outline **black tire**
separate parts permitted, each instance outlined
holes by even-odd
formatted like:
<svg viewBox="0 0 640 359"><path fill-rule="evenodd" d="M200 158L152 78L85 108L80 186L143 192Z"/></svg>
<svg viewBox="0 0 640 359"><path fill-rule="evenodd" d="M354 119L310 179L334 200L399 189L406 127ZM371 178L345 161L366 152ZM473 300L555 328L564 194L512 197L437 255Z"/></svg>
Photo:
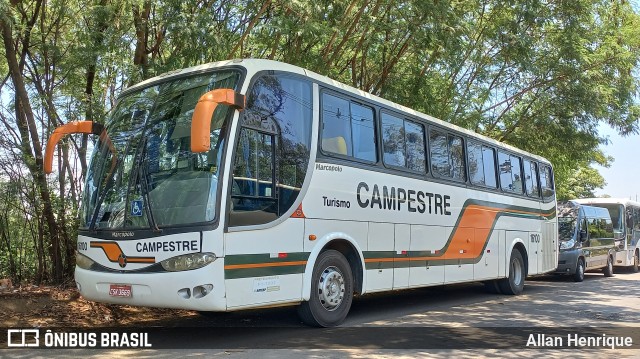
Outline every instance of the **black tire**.
<svg viewBox="0 0 640 359"><path fill-rule="evenodd" d="M526 276L527 275L524 261L520 251L515 248L512 251L509 262L508 271L509 269L508 277L498 281L498 285L502 294L515 295L522 293Z"/></svg>
<svg viewBox="0 0 640 359"><path fill-rule="evenodd" d="M576 271L573 276L574 281L577 282L581 282L584 280L585 274L585 266L584 259L582 258L578 258L577 266L576 267Z"/></svg>
<svg viewBox="0 0 640 359"><path fill-rule="evenodd" d="M495 294L501 294L500 288L499 287L498 280L490 280L484 282L485 289L488 293Z"/></svg>
<svg viewBox="0 0 640 359"><path fill-rule="evenodd" d="M603 269L603 273L605 277L613 277L614 273L613 272L613 260L611 256L609 255L607 260L607 264L605 268Z"/></svg>
<svg viewBox="0 0 640 359"><path fill-rule="evenodd" d="M631 265L631 270L634 274L635 273L639 272L639 263L640 259L638 255L638 254L637 250L634 254L634 262L632 266Z"/></svg>
<svg viewBox="0 0 640 359"><path fill-rule="evenodd" d="M298 313L301 320L306 324L311 326L326 327L331 327L340 325L345 319L352 303L353 295L353 277L349 263L346 259L340 252L333 250L328 250L321 253L316 262L313 270L311 288L311 295L309 301L302 302L298 307Z"/></svg>

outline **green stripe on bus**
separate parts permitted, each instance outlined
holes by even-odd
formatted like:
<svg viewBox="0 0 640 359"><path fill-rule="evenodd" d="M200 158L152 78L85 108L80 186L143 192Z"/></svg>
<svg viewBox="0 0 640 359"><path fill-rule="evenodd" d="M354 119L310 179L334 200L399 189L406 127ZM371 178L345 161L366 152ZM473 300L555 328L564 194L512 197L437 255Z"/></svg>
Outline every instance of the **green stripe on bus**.
<svg viewBox="0 0 640 359"><path fill-rule="evenodd" d="M285 257L280 258L276 256L272 257L270 253L252 254L230 255L225 256L225 265L239 265L246 264L269 263L274 263L296 261L306 261L308 258L310 253L306 252L288 252Z"/></svg>
<svg viewBox="0 0 640 359"><path fill-rule="evenodd" d="M305 265L299 265L295 266L279 266L267 267L253 268L231 269L225 269L225 279L234 279L256 277L263 277L268 276L277 275L300 274L304 272Z"/></svg>

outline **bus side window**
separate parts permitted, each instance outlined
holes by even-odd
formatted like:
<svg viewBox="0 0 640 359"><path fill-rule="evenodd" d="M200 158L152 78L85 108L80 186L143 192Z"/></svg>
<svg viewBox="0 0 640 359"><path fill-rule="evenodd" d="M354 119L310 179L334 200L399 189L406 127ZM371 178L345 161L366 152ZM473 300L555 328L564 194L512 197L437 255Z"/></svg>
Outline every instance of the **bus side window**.
<svg viewBox="0 0 640 359"><path fill-rule="evenodd" d="M449 135L449 149L451 161L452 177L455 179L462 181L466 181L466 177L464 156L464 147L462 138L458 136L453 135Z"/></svg>
<svg viewBox="0 0 640 359"><path fill-rule="evenodd" d="M520 194L523 193L522 174L520 165L521 161L520 157L508 154L498 150L498 160L500 168L500 173L501 189L504 191L516 193Z"/></svg>
<svg viewBox="0 0 640 359"><path fill-rule="evenodd" d="M383 160L386 165L406 168L413 171L424 173L426 169L424 132L423 126L419 124L393 116L383 112L381 117L383 145Z"/></svg>
<svg viewBox="0 0 640 359"><path fill-rule="evenodd" d="M377 160L373 109L339 97L324 93L322 97L322 150L326 153L352 157L365 161L374 162Z"/></svg>
<svg viewBox="0 0 640 359"><path fill-rule="evenodd" d="M446 134L434 129L430 129L430 147L432 170L438 177L447 177L462 181L466 181L465 161L464 147L462 137L450 134Z"/></svg>
<svg viewBox="0 0 640 359"><path fill-rule="evenodd" d="M537 164L525 159L523 169L524 167L525 182L526 194L530 197L539 197L538 178Z"/></svg>
<svg viewBox="0 0 640 359"><path fill-rule="evenodd" d="M231 203L229 217L229 226L259 225L270 222L285 214L294 205L305 180L311 146L312 110L312 88L311 83L299 77L287 74L261 76L254 83L247 98L247 106L240 117L241 131L234 147L233 180L231 190Z"/></svg>
<svg viewBox="0 0 640 359"><path fill-rule="evenodd" d="M451 177L451 169L449 161L449 157L447 139L446 135L438 131L431 129L430 132L430 143L431 161L432 171L437 175L443 177Z"/></svg>
<svg viewBox="0 0 640 359"><path fill-rule="evenodd" d="M473 184L495 188L497 183L495 172L495 161L494 157L495 151L493 148L487 147L473 141L469 139L468 144L468 163L470 180Z"/></svg>
<svg viewBox="0 0 640 359"><path fill-rule="evenodd" d="M552 176L552 171L550 167L542 164L539 168L540 170L540 181L542 193L543 198L547 199L553 197L554 193L553 181Z"/></svg>

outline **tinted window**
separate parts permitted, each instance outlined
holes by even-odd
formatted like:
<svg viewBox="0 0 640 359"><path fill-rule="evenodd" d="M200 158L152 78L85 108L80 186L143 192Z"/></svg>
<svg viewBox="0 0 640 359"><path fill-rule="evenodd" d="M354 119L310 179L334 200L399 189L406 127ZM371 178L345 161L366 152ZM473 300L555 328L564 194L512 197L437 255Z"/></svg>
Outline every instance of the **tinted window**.
<svg viewBox="0 0 640 359"><path fill-rule="evenodd" d="M404 121L401 119L382 112L381 122L382 124L383 152L383 160L385 164L393 166L398 166L405 167L405 140Z"/></svg>
<svg viewBox="0 0 640 359"><path fill-rule="evenodd" d="M538 183L537 172L538 174L537 168L537 164L528 160L524 160L524 163L523 167L524 171L526 192L528 196L533 197L538 197L539 195Z"/></svg>
<svg viewBox="0 0 640 359"><path fill-rule="evenodd" d="M542 193L543 198L551 198L554 194L554 189L552 175L552 171L550 167L545 165L540 165L540 182Z"/></svg>
<svg viewBox="0 0 640 359"><path fill-rule="evenodd" d="M486 185L493 188L497 187L496 169L495 158L495 149L488 147L483 146L483 161L484 167L485 181Z"/></svg>
<svg viewBox="0 0 640 359"><path fill-rule="evenodd" d="M354 157L364 160L375 162L377 158L376 153L374 122L373 110L369 107L359 105L355 103L350 104L352 123L352 140Z"/></svg>
<svg viewBox="0 0 640 359"><path fill-rule="evenodd" d="M384 163L391 166L404 167L414 171L422 172L426 171L425 149L424 138L424 130L422 125L387 114L383 112L381 121L382 128Z"/></svg>
<svg viewBox="0 0 640 359"><path fill-rule="evenodd" d="M470 179L473 184L486 186L495 188L496 184L495 167L494 150L493 148L487 147L469 140L467 150L468 148L469 164L468 162Z"/></svg>
<svg viewBox="0 0 640 359"><path fill-rule="evenodd" d="M463 141L461 137L452 135L449 135L449 148L451 161L452 177L462 181L466 181L466 175L464 165L464 152Z"/></svg>
<svg viewBox="0 0 640 359"><path fill-rule="evenodd" d="M424 136L424 129L422 125L409 121L405 121L406 147L406 167L409 169L420 172L426 172L426 162Z"/></svg>
<svg viewBox="0 0 640 359"><path fill-rule="evenodd" d="M451 169L449 159L447 136L439 131L431 130L430 133L430 146L432 170L436 175L443 177L451 177Z"/></svg>
<svg viewBox="0 0 640 359"><path fill-rule="evenodd" d="M498 150L498 157L500 172L501 190L516 193L523 193L523 188L521 168L520 165L522 160L517 156L511 155Z"/></svg>
<svg viewBox="0 0 640 359"><path fill-rule="evenodd" d="M461 137L449 134L445 134L437 130L430 130L430 149L431 153L432 169L434 173L441 177L449 177L457 180L466 181L466 176L464 155L464 148L463 141Z"/></svg>
<svg viewBox="0 0 640 359"><path fill-rule="evenodd" d="M230 214L230 226L251 225L269 222L286 212L296 200L304 181L309 161L312 120L312 106L311 85L306 81L286 75L260 77L254 84L247 99L247 106L241 118L242 128L235 147L232 192L232 206Z"/></svg>
<svg viewBox="0 0 640 359"><path fill-rule="evenodd" d="M375 162L377 158L376 154L374 120L373 112L372 108L358 104L354 102L325 93L322 102L323 109L322 142L322 149L324 152L357 158L363 160Z"/></svg>
<svg viewBox="0 0 640 359"><path fill-rule="evenodd" d="M323 151L348 156L353 156L352 136L349 103L347 100L326 94L324 94L322 103L323 111L323 118L322 147Z"/></svg>
<svg viewBox="0 0 640 359"><path fill-rule="evenodd" d="M468 161L470 179L471 183L478 185L484 185L485 183L484 169L482 147L480 144L469 141L468 144L468 149L469 163Z"/></svg>
<svg viewBox="0 0 640 359"><path fill-rule="evenodd" d="M523 179L521 169L521 161L520 157L515 156L511 156L511 162L512 166L511 170L512 174L512 181L513 191L516 193L523 193Z"/></svg>

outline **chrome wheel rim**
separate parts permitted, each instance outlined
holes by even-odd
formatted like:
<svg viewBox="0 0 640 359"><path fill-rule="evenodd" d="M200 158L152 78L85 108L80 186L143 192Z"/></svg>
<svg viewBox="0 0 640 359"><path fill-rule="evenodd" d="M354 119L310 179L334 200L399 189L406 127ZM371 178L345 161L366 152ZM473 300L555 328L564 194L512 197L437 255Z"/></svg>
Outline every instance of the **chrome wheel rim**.
<svg viewBox="0 0 640 359"><path fill-rule="evenodd" d="M332 266L325 269L320 276L318 283L318 299L324 308L329 311L334 311L340 306L344 298L345 290L345 282L342 274L336 267Z"/></svg>
<svg viewBox="0 0 640 359"><path fill-rule="evenodd" d="M511 263L511 272L513 276L513 282L516 286L520 285L523 279L523 272L522 267L519 260L518 259L514 259Z"/></svg>

